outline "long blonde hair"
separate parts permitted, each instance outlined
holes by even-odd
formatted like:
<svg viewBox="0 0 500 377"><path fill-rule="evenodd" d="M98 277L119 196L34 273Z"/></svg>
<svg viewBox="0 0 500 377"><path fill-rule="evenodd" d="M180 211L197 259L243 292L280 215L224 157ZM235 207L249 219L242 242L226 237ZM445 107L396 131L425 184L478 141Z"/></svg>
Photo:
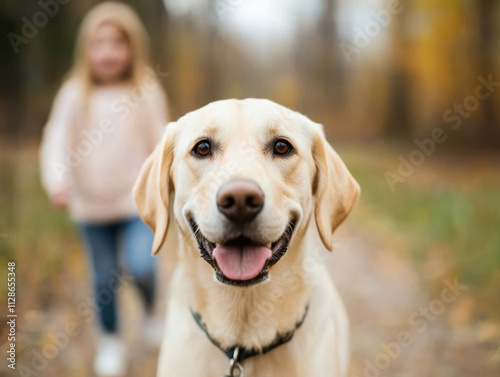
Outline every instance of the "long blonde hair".
<svg viewBox="0 0 500 377"><path fill-rule="evenodd" d="M129 6L125 4L117 2L104 2L97 5L90 10L84 18L80 27L74 53L74 61L73 68L69 75L68 80L77 80L83 91L83 105L84 109L88 103L88 99L94 87L95 83L92 76L88 53L88 47L91 39L97 29L103 24L108 23L116 26L126 35L129 44L131 60L130 65L129 78L133 86L137 86L141 85L146 76L157 81L157 77L149 65L150 43L149 38L143 24L134 10Z"/></svg>

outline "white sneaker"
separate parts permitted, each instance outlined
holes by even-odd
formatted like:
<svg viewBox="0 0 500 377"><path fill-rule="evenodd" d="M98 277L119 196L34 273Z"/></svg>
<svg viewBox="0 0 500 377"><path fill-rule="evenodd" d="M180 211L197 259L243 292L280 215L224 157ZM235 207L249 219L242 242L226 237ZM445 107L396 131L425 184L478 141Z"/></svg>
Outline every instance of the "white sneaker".
<svg viewBox="0 0 500 377"><path fill-rule="evenodd" d="M163 338L163 334L164 328L162 319L158 318L158 316L149 314L145 314L143 321L142 334L147 343L151 346L156 347L160 346Z"/></svg>
<svg viewBox="0 0 500 377"><path fill-rule="evenodd" d="M96 350L96 356L94 362L94 371L97 377L121 377L125 375L127 371L126 354L126 346L117 335L104 334L100 334L98 338Z"/></svg>

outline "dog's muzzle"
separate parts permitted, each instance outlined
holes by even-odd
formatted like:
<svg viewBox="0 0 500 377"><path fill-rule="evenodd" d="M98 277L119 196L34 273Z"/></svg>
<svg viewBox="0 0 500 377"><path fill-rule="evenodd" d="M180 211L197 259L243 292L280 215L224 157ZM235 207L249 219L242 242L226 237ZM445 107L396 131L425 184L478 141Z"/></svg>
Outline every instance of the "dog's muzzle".
<svg viewBox="0 0 500 377"><path fill-rule="evenodd" d="M217 194L217 208L229 222L228 226L236 230L237 237L216 243L211 241L204 236L193 216L188 218L192 231L196 238L202 256L215 270L217 279L223 283L238 286L250 286L267 280L269 273L268 268L278 262L285 253L295 228L297 221L292 215L283 234L274 242L264 243L248 237L245 231L254 223L257 216L261 211L264 205L264 194L260 188L255 182L248 180L232 180L221 187Z"/></svg>

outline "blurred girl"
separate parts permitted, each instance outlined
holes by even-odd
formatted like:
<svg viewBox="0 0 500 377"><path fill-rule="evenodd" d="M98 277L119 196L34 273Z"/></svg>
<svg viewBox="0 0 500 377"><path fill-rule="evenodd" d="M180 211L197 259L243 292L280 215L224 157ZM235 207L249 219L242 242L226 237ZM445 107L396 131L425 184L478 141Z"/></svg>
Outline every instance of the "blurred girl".
<svg viewBox="0 0 500 377"><path fill-rule="evenodd" d="M76 223L88 254L93 273L94 290L101 327L98 338L94 368L97 375L123 375L126 371L126 349L118 334L116 295L125 279L118 279L119 265L119 246L123 247L125 263L141 294L146 308L145 325L146 335L154 336L155 328L151 328L155 289L155 264L150 252L153 238L151 230L140 220L131 192L132 187L143 162L160 139L167 121L166 98L156 76L147 63L148 40L144 27L133 10L124 4L109 2L95 6L83 20L77 41L74 67L55 99L50 117L44 131L41 149L41 164L42 180L54 207L62 210L68 206L72 218Z"/></svg>

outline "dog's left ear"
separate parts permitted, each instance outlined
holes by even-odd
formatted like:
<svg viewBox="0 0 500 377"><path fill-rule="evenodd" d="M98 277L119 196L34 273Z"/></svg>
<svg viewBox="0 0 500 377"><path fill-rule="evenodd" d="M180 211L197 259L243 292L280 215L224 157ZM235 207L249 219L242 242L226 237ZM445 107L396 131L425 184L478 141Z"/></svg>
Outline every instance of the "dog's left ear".
<svg viewBox="0 0 500 377"><path fill-rule="evenodd" d="M329 251L333 251L333 243L332 238L334 230L345 220L357 201L360 193L360 189L359 185L350 173L344 163L325 138L321 125L314 123L313 142L313 156L317 170L313 190L316 199L315 206L315 218L317 226L322 242Z"/></svg>
<svg viewBox="0 0 500 377"><path fill-rule="evenodd" d="M166 128L163 138L146 160L134 185L133 192L140 216L143 220L154 232L154 237L152 249L153 256L159 252L165 241L169 223L169 197L173 186L169 176L173 157L174 123L169 123Z"/></svg>

